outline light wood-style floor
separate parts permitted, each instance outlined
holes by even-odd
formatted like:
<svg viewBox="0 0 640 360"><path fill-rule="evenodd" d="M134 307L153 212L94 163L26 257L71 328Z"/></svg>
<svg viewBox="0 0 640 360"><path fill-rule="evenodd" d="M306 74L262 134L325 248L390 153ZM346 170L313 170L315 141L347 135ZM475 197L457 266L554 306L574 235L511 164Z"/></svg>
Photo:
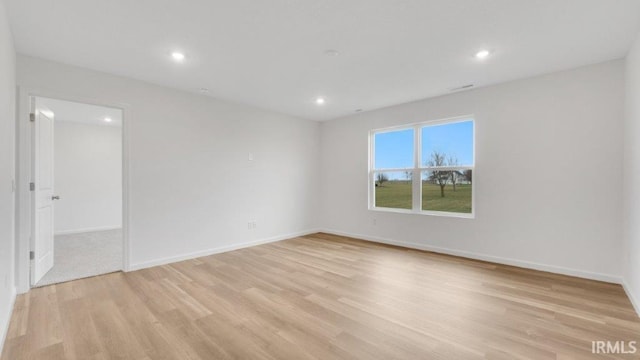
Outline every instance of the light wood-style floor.
<svg viewBox="0 0 640 360"><path fill-rule="evenodd" d="M367 242L326 234L317 234L129 273L116 273L35 289L17 299L2 360L37 359L337 359L612 359L612 355L591 355L592 340L640 341L640 322L622 288L616 285ZM637 354L618 357L639 358Z"/></svg>

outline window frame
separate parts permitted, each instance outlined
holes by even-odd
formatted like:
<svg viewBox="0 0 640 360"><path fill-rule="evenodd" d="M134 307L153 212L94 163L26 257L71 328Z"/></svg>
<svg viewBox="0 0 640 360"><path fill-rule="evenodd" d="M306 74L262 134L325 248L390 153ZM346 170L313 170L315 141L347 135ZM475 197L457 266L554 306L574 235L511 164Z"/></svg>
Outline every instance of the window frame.
<svg viewBox="0 0 640 360"><path fill-rule="evenodd" d="M395 126L369 130L368 190L368 210L375 211L421 215L467 218L471 219L475 218L476 188L476 140L476 117L472 114L467 115ZM472 124L472 142L473 156L471 165L438 167L430 167L422 165L422 128L470 121ZM471 213L464 213L428 210L422 210L422 172L433 170L471 170L474 178L471 182ZM386 168L378 169L374 168L375 156L375 135L390 132L401 131L413 128L414 142L414 166L407 168ZM375 175L379 173L406 172L412 172L412 209L405 209L381 207L375 206Z"/></svg>

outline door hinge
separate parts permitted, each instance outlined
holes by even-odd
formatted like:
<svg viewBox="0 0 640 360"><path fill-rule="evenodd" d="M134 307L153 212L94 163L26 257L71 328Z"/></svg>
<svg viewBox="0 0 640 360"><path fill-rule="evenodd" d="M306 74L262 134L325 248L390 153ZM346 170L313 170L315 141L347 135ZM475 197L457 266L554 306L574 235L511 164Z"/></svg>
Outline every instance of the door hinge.
<svg viewBox="0 0 640 360"><path fill-rule="evenodd" d="M35 122L35 120L36 118L34 113L30 113L30 120L31 122Z"/></svg>
<svg viewBox="0 0 640 360"><path fill-rule="evenodd" d="M34 191L35 189L35 184L36 183L33 182L29 183L29 189L30 191Z"/></svg>
<svg viewBox="0 0 640 360"><path fill-rule="evenodd" d="M35 256L35 255L34 251L30 251L29 254L29 256L30 260L34 260Z"/></svg>

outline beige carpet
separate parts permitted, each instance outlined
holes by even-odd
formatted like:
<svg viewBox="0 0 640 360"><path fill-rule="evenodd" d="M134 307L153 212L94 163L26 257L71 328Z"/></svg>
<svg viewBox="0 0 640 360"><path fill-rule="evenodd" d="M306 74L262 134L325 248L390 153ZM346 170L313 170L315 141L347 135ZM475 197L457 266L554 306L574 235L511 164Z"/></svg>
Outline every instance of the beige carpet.
<svg viewBox="0 0 640 360"><path fill-rule="evenodd" d="M54 267L35 285L37 287L118 271L122 269L122 229L90 232L55 236L54 242Z"/></svg>

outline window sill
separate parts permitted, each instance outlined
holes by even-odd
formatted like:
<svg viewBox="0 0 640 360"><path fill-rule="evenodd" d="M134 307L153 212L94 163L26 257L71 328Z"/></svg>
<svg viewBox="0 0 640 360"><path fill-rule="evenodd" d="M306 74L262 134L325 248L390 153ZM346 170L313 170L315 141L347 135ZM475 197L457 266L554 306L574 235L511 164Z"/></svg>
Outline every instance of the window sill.
<svg viewBox="0 0 640 360"><path fill-rule="evenodd" d="M438 211L416 211L405 209L386 208L380 207L370 207L369 209L370 211L383 212L404 214L433 216L444 217L460 218L469 219L475 219L475 213L461 213Z"/></svg>

